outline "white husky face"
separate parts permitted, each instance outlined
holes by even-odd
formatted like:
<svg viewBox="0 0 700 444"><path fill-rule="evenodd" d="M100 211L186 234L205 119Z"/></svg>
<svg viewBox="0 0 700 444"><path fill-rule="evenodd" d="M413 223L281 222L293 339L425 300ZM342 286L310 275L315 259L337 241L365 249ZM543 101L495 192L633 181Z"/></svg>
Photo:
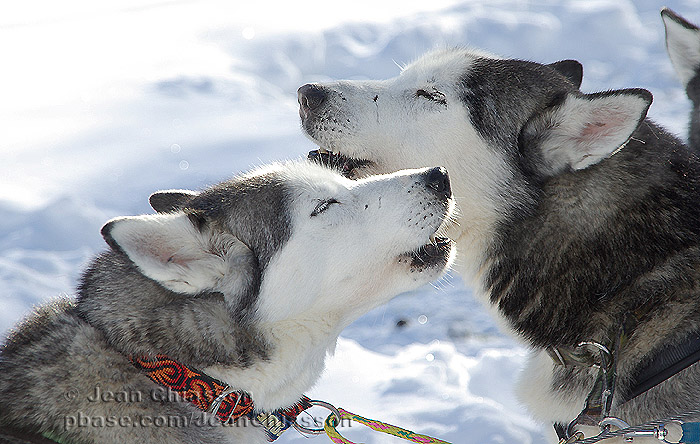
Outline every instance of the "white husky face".
<svg viewBox="0 0 700 444"><path fill-rule="evenodd" d="M209 291L222 293L239 312L251 312L267 323L312 315L333 320L340 328L360 315L401 292L415 288L441 276L452 261L454 250L450 240L434 236L453 208L449 180L445 170L436 168L405 171L353 181L319 165L305 162L270 166L196 194L189 192L167 192L155 194L151 201L156 209L169 211L163 214L115 219L104 229L108 242L125 252L143 273L175 292L193 294Z"/></svg>
<svg viewBox="0 0 700 444"><path fill-rule="evenodd" d="M373 163L365 168L350 172L359 175L372 171L398 170L402 164L429 166L432 159L442 162L448 158L449 146L467 141L478 143L479 139L474 129L464 124L469 118L468 110L460 105L458 80L469 65L469 58L440 54L429 56L406 69L397 77L382 81L345 81L300 87L300 113L305 131L318 144L329 151L338 152L355 159L366 159ZM470 154L477 155L478 150L475 146ZM324 103L314 103L315 99ZM317 93L325 95L322 99Z"/></svg>
<svg viewBox="0 0 700 444"><path fill-rule="evenodd" d="M457 241L466 222L473 233L490 231L503 204L499 194L499 182L507 181L510 174L509 167L502 154L490 148L487 142L469 122L469 110L462 104L460 79L467 70L474 56L460 53L441 52L429 55L402 71L400 75L389 80L364 82L346 81L315 85L325 96L319 106L314 106L314 90L300 89L300 113L304 130L321 148L348 157L341 161L340 169L352 178L404 169L440 165L460 179L451 181L461 223L452 227L449 236ZM470 260L461 253L471 254L468 250L460 250L460 257Z"/></svg>
<svg viewBox="0 0 700 444"><path fill-rule="evenodd" d="M293 312L310 310L336 314L348 322L399 293L415 288L439 277L451 261L453 249L445 239L438 243L433 237L452 209L448 183L442 169L410 170L353 181L345 178L331 170L303 165L284 173L290 186L291 236L266 269L261 290L261 300L266 319L281 319ZM292 305L280 304L278 298L264 296L282 294L286 292L296 295ZM434 180L445 184L443 189Z"/></svg>

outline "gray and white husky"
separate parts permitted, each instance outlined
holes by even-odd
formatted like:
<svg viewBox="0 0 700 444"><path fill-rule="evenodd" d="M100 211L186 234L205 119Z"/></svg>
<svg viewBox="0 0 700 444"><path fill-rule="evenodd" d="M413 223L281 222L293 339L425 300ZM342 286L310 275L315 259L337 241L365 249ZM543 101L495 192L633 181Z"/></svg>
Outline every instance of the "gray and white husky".
<svg viewBox="0 0 700 444"><path fill-rule="evenodd" d="M449 49L429 53L404 69L396 78L379 81L346 81L303 85L299 90L300 115L305 133L322 148L313 154L332 152L331 160L351 178L438 163L449 170L459 217L448 233L460 252L455 268L474 284L475 293L503 324L533 349L519 385L519 395L537 419L566 425L581 413L600 378L602 361L595 347L603 346L616 356L616 380L611 413L632 424L700 408L700 365L694 365L633 398L641 372L653 372L662 351L699 335L700 317L700 163L695 152L645 117L653 96L644 89L625 89L586 94L580 92L582 65L570 60L548 64L502 58L467 49Z"/></svg>
<svg viewBox="0 0 700 444"><path fill-rule="evenodd" d="M695 148L700 148L700 29L670 9L664 8L661 13L666 32L666 45L669 56L678 76L681 81L692 104L689 128L689 144Z"/></svg>
<svg viewBox="0 0 700 444"><path fill-rule="evenodd" d="M149 201L159 214L117 218L108 222L101 231L110 249L95 259L84 274L75 300L67 298L42 306L12 330L0 351L0 436L15 434L30 442L39 442L38 433L69 443L255 443L267 441L261 427L223 426L221 421L176 396L164 396L163 388L133 364L133 359L165 356L251 397L256 412L275 411L295 404L318 378L341 330L357 317L404 291L413 289L441 276L453 259L455 250L451 241L435 236L453 207L448 176L443 168L410 170L353 181L311 162L270 165L199 192L169 191L154 194Z"/></svg>

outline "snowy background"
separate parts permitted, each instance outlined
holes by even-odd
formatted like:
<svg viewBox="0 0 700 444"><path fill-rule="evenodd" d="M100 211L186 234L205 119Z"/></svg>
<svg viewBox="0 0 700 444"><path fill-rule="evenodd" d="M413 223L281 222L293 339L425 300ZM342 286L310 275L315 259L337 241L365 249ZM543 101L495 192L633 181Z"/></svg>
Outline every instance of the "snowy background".
<svg viewBox="0 0 700 444"><path fill-rule="evenodd" d="M584 63L583 92L643 86L656 96L649 115L678 135L685 136L689 106L665 52L659 2L648 0L467 0L413 0L332 2L255 0L241 6L225 0L123 0L119 2L70 1L30 1L2 3L0 11L0 331L6 331L34 305L62 293L71 293L82 268L93 254L105 247L98 230L110 217L150 212L146 197L155 190L169 188L201 188L263 163L302 156L315 147L300 133L295 90L304 83L342 78L359 79L394 77L401 66L435 47L469 45L503 55L547 63L571 57ZM499 332L456 275L435 284L402 296L362 318L345 331L323 379L310 394L365 416L381 419L455 443L544 443L544 426L533 422L511 392L527 351ZM664 4L700 24L700 0L668 0ZM358 425L348 431L349 438L368 443L400 442L370 432ZM321 436L310 441L291 430L279 442L328 442Z"/></svg>

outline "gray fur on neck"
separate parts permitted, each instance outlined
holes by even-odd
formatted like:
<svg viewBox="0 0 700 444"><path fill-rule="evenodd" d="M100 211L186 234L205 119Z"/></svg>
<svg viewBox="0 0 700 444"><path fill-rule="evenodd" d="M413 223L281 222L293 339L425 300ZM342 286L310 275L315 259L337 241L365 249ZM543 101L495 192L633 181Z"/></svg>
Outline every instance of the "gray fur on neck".
<svg viewBox="0 0 700 444"><path fill-rule="evenodd" d="M268 346L246 318L231 310L237 305L226 298L251 299L250 294L257 294L260 279L255 279L238 295L225 296L220 293L208 292L192 296L175 293L139 273L134 264L121 252L110 251L98 256L84 274L79 290L77 311L85 321L102 332L113 347L127 356L152 356L156 354L164 354L190 365L210 365L214 363L241 366L247 366L257 359L266 358Z"/></svg>

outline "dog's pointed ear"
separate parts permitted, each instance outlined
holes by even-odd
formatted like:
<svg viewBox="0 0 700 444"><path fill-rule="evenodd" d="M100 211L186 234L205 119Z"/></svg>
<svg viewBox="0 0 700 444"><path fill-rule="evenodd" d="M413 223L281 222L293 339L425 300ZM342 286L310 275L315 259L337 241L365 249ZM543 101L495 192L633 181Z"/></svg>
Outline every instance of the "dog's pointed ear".
<svg viewBox="0 0 700 444"><path fill-rule="evenodd" d="M687 86L688 82L696 75L697 71L700 67L700 29L683 18L668 8L663 8L661 14L665 26L666 36L666 45L669 56L674 67L683 85Z"/></svg>
<svg viewBox="0 0 700 444"><path fill-rule="evenodd" d="M580 88L582 82L583 76L583 67L581 63L575 60L560 60L562 61L555 62L548 65L566 77L575 85L577 89Z"/></svg>
<svg viewBox="0 0 700 444"><path fill-rule="evenodd" d="M544 111L532 117L522 130L520 137L521 149L535 150L544 165L539 166L540 174L551 175L570 169L579 170L595 164L615 153L627 142L644 118L652 101L651 92L641 89L626 89L592 94L569 93Z"/></svg>
<svg viewBox="0 0 700 444"><path fill-rule="evenodd" d="M218 284L232 272L232 264L243 265L247 257L252 257L252 252L232 234L218 232L208 226L197 214L173 213L116 218L110 221L102 228L102 234L108 244L114 249L124 252L143 274L171 290L179 293L194 294L216 289Z"/></svg>
<svg viewBox="0 0 700 444"><path fill-rule="evenodd" d="M188 190L164 190L162 191L158 191L152 194L149 198L149 203L154 210L159 213L170 213L184 208L187 202L197 195L196 192Z"/></svg>

